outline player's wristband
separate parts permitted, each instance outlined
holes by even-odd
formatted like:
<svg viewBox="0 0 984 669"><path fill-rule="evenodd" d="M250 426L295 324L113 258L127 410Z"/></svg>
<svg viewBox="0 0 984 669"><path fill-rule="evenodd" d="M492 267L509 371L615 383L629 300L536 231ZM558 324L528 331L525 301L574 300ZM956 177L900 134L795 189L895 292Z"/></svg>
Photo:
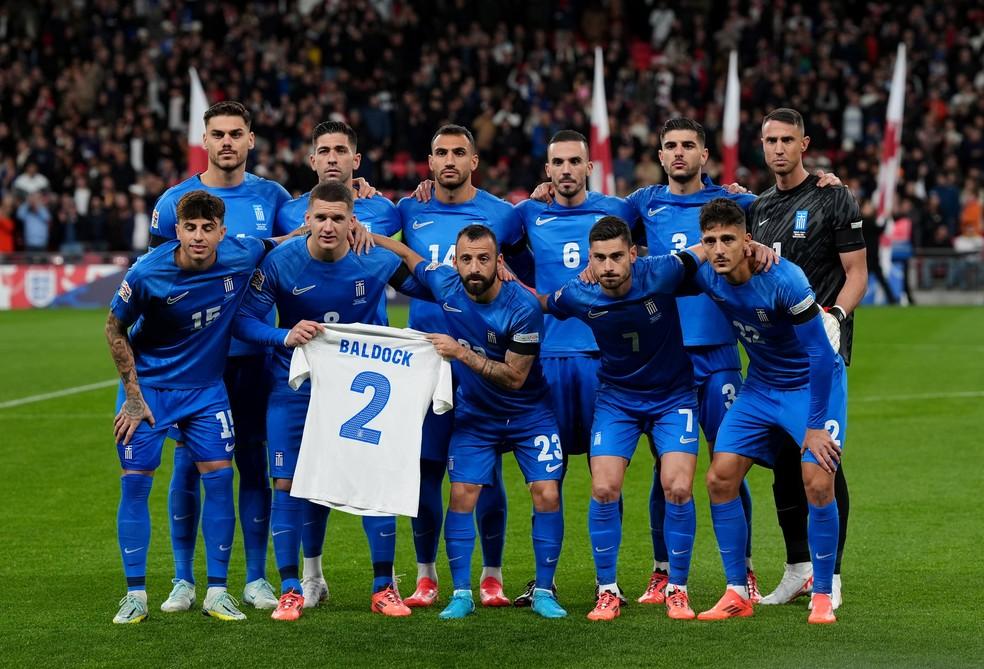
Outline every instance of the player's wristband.
<svg viewBox="0 0 984 669"><path fill-rule="evenodd" d="M847 316L846 311L839 305L835 305L824 310L829 313L837 319L838 323L843 323Z"/></svg>

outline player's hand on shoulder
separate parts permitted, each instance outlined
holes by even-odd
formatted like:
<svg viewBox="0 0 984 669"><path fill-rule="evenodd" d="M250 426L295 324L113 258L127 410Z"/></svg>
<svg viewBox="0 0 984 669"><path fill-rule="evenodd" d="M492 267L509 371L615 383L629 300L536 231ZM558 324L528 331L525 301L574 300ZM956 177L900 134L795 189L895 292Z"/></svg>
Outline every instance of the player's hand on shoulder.
<svg viewBox="0 0 984 669"><path fill-rule="evenodd" d="M780 263L780 256L776 253L774 249L758 242L753 241L748 245L745 256L753 258L754 262L754 270L756 273L763 272L768 272L774 264Z"/></svg>
<svg viewBox="0 0 984 669"><path fill-rule="evenodd" d="M500 256L497 263L497 275L500 281L509 282L516 280L516 276L507 266L501 256Z"/></svg>
<svg viewBox="0 0 984 669"><path fill-rule="evenodd" d="M426 203L430 201L432 190L434 186L434 181L430 179L426 179L420 183L414 191L411 196L419 202Z"/></svg>
<svg viewBox="0 0 984 669"><path fill-rule="evenodd" d="M314 321L306 320L302 320L293 326L285 339L284 344L287 348L292 348L305 345L309 342L319 333L324 331L323 325Z"/></svg>
<svg viewBox="0 0 984 669"><path fill-rule="evenodd" d="M551 182L542 182L534 189L530 196L531 200L547 203L553 203L553 187Z"/></svg>
<svg viewBox="0 0 984 669"><path fill-rule="evenodd" d="M425 336L432 344L439 355L444 358L449 360L456 359L460 356L464 348L458 341L451 337L443 334L432 333Z"/></svg>
<svg viewBox="0 0 984 669"><path fill-rule="evenodd" d="M818 178L817 186L822 188L831 187L843 186L843 183L837 175L831 172L827 172L818 169L815 174Z"/></svg>
<svg viewBox="0 0 984 669"><path fill-rule="evenodd" d="M292 230L287 236L287 238L291 238L301 236L305 236L311 232L310 224L305 223Z"/></svg>
<svg viewBox="0 0 984 669"><path fill-rule="evenodd" d="M581 282L593 285L598 283L599 279L589 263L578 275L578 278Z"/></svg>
<svg viewBox="0 0 984 669"><path fill-rule="evenodd" d="M370 184L365 178L361 177L353 178L353 188L357 199L370 199L376 196L378 193L377 189Z"/></svg>
<svg viewBox="0 0 984 669"><path fill-rule="evenodd" d="M726 191L731 194L745 194L749 193L748 189L739 184L736 182L722 186Z"/></svg>
<svg viewBox="0 0 984 669"><path fill-rule="evenodd" d="M352 249L357 255L361 255L367 252L375 246L375 241L372 235L360 221L353 215L348 232L348 241Z"/></svg>
<svg viewBox="0 0 984 669"><path fill-rule="evenodd" d="M801 448L801 454L808 450L813 454L819 465L827 472L833 475L840 460L841 450L828 431L824 429L807 429L805 438Z"/></svg>
<svg viewBox="0 0 984 669"><path fill-rule="evenodd" d="M153 427L156 421L149 407L144 400L142 393L138 392L134 395L129 395L120 409L114 420L114 436L117 442L122 442L125 446L129 443L134 433L144 419Z"/></svg>

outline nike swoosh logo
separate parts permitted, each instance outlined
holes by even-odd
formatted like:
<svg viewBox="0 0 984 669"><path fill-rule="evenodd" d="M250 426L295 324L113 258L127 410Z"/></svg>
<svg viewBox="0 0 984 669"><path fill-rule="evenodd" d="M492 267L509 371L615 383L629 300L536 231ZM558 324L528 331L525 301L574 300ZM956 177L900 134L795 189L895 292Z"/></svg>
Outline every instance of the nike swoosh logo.
<svg viewBox="0 0 984 669"><path fill-rule="evenodd" d="M680 440L680 444L687 444L692 443L697 441L698 437L688 438L681 436L679 442Z"/></svg>
<svg viewBox="0 0 984 669"><path fill-rule="evenodd" d="M449 305L445 302L442 306L445 311L449 312L458 313L462 313L462 310L451 306Z"/></svg>
<svg viewBox="0 0 984 669"><path fill-rule="evenodd" d="M659 213L667 208L667 206L663 206L653 210L655 209L649 209L648 212L648 216L652 217L657 215Z"/></svg>
<svg viewBox="0 0 984 669"><path fill-rule="evenodd" d="M556 219L558 216L548 217L542 218L538 217L535 221L535 225L539 226Z"/></svg>
<svg viewBox="0 0 984 669"><path fill-rule="evenodd" d="M253 517L253 519L252 519L254 523L262 523L266 521L268 517L256 518L258 517Z"/></svg>
<svg viewBox="0 0 984 669"><path fill-rule="evenodd" d="M761 226L767 223L770 219L771 218L765 218L758 223L758 226Z"/></svg>
<svg viewBox="0 0 984 669"><path fill-rule="evenodd" d="M169 296L166 301L168 305L172 305L176 303L183 298L188 295L190 291L186 291L179 295L172 297Z"/></svg>
<svg viewBox="0 0 984 669"><path fill-rule="evenodd" d="M830 558L833 554L834 553L830 553L823 555L817 553L816 556L817 559L825 559Z"/></svg>
<svg viewBox="0 0 984 669"><path fill-rule="evenodd" d="M615 548L615 546L611 546L604 548L600 548L596 547L594 552L601 553L606 552L611 550Z"/></svg>
<svg viewBox="0 0 984 669"><path fill-rule="evenodd" d="M413 533L414 537L419 537L424 536L431 533L430 531L419 532L415 531Z"/></svg>
<svg viewBox="0 0 984 669"><path fill-rule="evenodd" d="M315 521L311 520L313 521L304 522L303 525L304 527L309 526L315 523L317 521Z"/></svg>
<svg viewBox="0 0 984 669"><path fill-rule="evenodd" d="M546 562L549 564L552 564L557 562L558 558L546 558Z"/></svg>
<svg viewBox="0 0 984 669"><path fill-rule="evenodd" d="M490 540L498 538L502 536L501 532L493 535L485 535L484 538L486 540Z"/></svg>
<svg viewBox="0 0 984 669"><path fill-rule="evenodd" d="M274 532L272 532L272 536L274 537L285 533L293 531L289 529L285 529L287 530L282 530Z"/></svg>
<svg viewBox="0 0 984 669"><path fill-rule="evenodd" d="M296 296L304 293L316 287L316 284L301 288L293 287L292 294Z"/></svg>
<svg viewBox="0 0 984 669"><path fill-rule="evenodd" d="M177 515L173 515L173 520L178 521L180 521L191 517L192 514L189 513L181 516Z"/></svg>
<svg viewBox="0 0 984 669"><path fill-rule="evenodd" d="M124 553L128 555L139 551L143 549L143 547L138 547L140 548L130 549L124 548Z"/></svg>
<svg viewBox="0 0 984 669"><path fill-rule="evenodd" d="M460 556L457 556L449 558L449 562L452 562L460 559L465 556L458 555Z"/></svg>
<svg viewBox="0 0 984 669"><path fill-rule="evenodd" d="M414 221L411 227L415 230L417 230L432 224L436 221L431 220L422 222Z"/></svg>
<svg viewBox="0 0 984 669"><path fill-rule="evenodd" d="M389 537L394 536L396 535L396 531L394 531L390 533L386 533L380 532L380 537Z"/></svg>
<svg viewBox="0 0 984 669"><path fill-rule="evenodd" d="M720 548L719 551L720 553L725 554L732 552L730 549L726 549Z"/></svg>
<svg viewBox="0 0 984 669"><path fill-rule="evenodd" d="M547 465L545 468L548 473L551 473L562 467L563 463L558 463L551 465Z"/></svg>
<svg viewBox="0 0 984 669"><path fill-rule="evenodd" d="M588 315L589 318L592 319L598 318L605 315L610 312L606 311L608 310L597 312L596 312L589 310Z"/></svg>
<svg viewBox="0 0 984 669"><path fill-rule="evenodd" d="M221 551L226 552L224 551L228 551L231 549L231 545L227 546L224 546L220 544L219 549Z"/></svg>
<svg viewBox="0 0 984 669"><path fill-rule="evenodd" d="M685 554L690 551L685 550L681 551L671 550L673 551L671 551L673 555L681 555Z"/></svg>
<svg viewBox="0 0 984 669"><path fill-rule="evenodd" d="M231 443L226 443L224 447L226 453L227 452L231 452L233 451L235 447L235 443L229 444Z"/></svg>

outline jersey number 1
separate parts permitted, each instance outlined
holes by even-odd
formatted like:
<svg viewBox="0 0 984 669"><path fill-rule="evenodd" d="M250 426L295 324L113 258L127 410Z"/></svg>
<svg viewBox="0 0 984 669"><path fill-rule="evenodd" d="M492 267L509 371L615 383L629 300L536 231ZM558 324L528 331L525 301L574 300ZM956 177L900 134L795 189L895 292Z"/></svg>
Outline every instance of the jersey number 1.
<svg viewBox="0 0 984 669"><path fill-rule="evenodd" d="M369 444L378 445L381 437L381 432L365 426L385 408L391 393L391 385L386 377L376 372L365 371L356 375L352 382L350 389L355 392L364 393L370 386L374 391L373 398L367 405L354 416L342 424L339 432L340 436Z"/></svg>

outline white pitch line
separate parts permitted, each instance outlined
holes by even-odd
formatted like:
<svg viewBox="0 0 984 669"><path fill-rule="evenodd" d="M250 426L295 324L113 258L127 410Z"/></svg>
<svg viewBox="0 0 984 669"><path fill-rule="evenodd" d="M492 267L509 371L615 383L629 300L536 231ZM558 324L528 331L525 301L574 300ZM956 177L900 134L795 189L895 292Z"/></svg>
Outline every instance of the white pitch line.
<svg viewBox="0 0 984 669"><path fill-rule="evenodd" d="M6 409L47 400L115 386L119 383L119 379L113 379L95 383L62 389L57 391L20 398L3 402L0 402L0 409Z"/></svg>
<svg viewBox="0 0 984 669"><path fill-rule="evenodd" d="M922 400L950 399L971 398L979 398L984 397L984 391L956 391L952 392L897 395L884 395L868 396L853 398L849 395L848 399L848 403L855 402L874 402L897 401Z"/></svg>

